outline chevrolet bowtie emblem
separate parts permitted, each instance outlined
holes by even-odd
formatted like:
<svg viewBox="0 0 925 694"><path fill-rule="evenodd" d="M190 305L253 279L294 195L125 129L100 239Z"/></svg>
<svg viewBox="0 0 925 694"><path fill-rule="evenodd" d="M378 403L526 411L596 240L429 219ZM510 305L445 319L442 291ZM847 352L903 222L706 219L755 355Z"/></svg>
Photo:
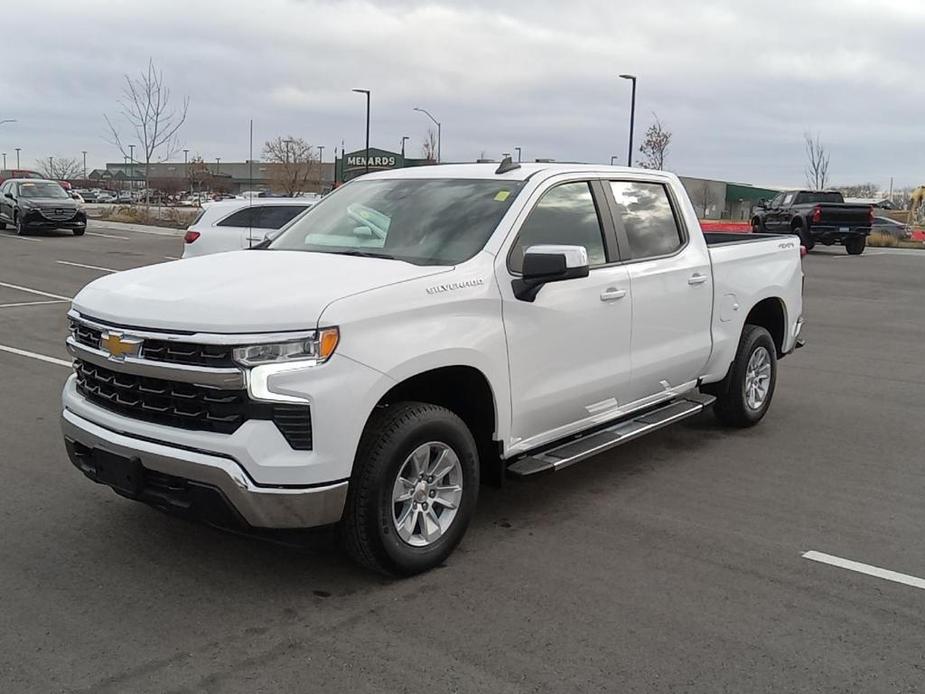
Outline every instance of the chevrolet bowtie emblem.
<svg viewBox="0 0 925 694"><path fill-rule="evenodd" d="M137 338L126 337L123 333L110 331L102 334L100 340L100 348L104 351L108 353L110 359L121 360L128 356L139 356L142 340Z"/></svg>

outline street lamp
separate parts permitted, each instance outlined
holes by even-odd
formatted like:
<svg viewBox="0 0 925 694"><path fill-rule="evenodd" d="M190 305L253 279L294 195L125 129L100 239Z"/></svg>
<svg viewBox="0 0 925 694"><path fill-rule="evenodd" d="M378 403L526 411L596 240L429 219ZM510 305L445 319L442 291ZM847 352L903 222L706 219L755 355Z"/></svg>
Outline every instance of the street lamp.
<svg viewBox="0 0 925 694"><path fill-rule="evenodd" d="M323 159L323 153L326 146L322 145L318 145L317 147L319 151L319 163L322 164L324 160Z"/></svg>
<svg viewBox="0 0 925 694"><path fill-rule="evenodd" d="M20 167L20 154L21 148L17 147L18 148L15 148L17 160L17 169L21 168Z"/></svg>
<svg viewBox="0 0 925 694"><path fill-rule="evenodd" d="M441 140L442 142L441 124L431 113L424 109L419 107L414 107L412 110L424 113L427 116L437 125L438 131L437 156L437 163L441 163Z"/></svg>
<svg viewBox="0 0 925 694"><path fill-rule="evenodd" d="M522 149L519 145L513 148L516 150L517 154L517 163L521 163L522 157Z"/></svg>
<svg viewBox="0 0 925 694"><path fill-rule="evenodd" d="M49 156L48 158L49 164L48 172L49 174L49 178L54 178L53 156Z"/></svg>
<svg viewBox="0 0 925 694"><path fill-rule="evenodd" d="M135 144L129 144L128 146L130 150L130 162L131 168L130 179L130 189L132 192L132 198L134 198L134 189L135 169L134 150Z"/></svg>
<svg viewBox="0 0 925 694"><path fill-rule="evenodd" d="M216 175L220 175L220 163L221 159L220 157L216 157Z"/></svg>
<svg viewBox="0 0 925 694"><path fill-rule="evenodd" d="M83 176L85 183L87 179L87 172L86 159L87 151L83 150L85 151L82 151L83 159Z"/></svg>
<svg viewBox="0 0 925 694"><path fill-rule="evenodd" d="M627 166L632 167L633 147L634 118L635 114L636 88L637 77L634 75L626 74L622 74L618 76L623 79L627 79L632 81L631 111L630 116L629 142Z"/></svg>
<svg viewBox="0 0 925 694"><path fill-rule="evenodd" d="M356 93L361 93L366 95L366 102L367 106L366 111L366 134L365 157L364 155L365 163L365 173L369 173L369 145L370 123L370 106L371 94L370 90L364 89L353 89L352 91Z"/></svg>
<svg viewBox="0 0 925 694"><path fill-rule="evenodd" d="M192 188L190 180L188 164L188 155L189 149L183 149L184 155L184 167L185 175L187 182L188 193L192 193Z"/></svg>
<svg viewBox="0 0 925 694"><path fill-rule="evenodd" d="M7 165L6 162L6 156L7 156L5 152L2 153L3 161L3 169L5 170Z"/></svg>
<svg viewBox="0 0 925 694"><path fill-rule="evenodd" d="M401 140L401 154L403 161L405 157L405 143L411 138L408 136L403 136Z"/></svg>
<svg viewBox="0 0 925 694"><path fill-rule="evenodd" d="M616 156L618 155L612 155L610 159L610 165L613 166L618 157Z"/></svg>

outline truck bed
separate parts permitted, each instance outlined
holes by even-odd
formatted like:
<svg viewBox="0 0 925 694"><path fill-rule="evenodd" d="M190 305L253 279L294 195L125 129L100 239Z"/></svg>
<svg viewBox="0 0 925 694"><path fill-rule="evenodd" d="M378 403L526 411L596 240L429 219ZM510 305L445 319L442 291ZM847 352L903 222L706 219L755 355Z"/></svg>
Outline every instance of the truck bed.
<svg viewBox="0 0 925 694"><path fill-rule="evenodd" d="M771 238L779 238L782 236L791 236L778 234L743 232L739 233L725 232L702 232L708 246L717 246L738 243L746 243L764 240Z"/></svg>

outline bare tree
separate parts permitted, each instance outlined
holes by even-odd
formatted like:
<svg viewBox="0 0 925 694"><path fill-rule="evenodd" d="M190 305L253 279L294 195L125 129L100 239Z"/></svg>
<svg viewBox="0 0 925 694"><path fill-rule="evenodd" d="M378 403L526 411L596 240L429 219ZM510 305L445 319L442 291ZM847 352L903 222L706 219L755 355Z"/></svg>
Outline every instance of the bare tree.
<svg viewBox="0 0 925 694"><path fill-rule="evenodd" d="M73 179L81 178L83 174L82 166L79 160L75 158L54 157L50 157L46 159L40 159L36 161L36 166L38 170L44 177L49 179L69 181Z"/></svg>
<svg viewBox="0 0 925 694"><path fill-rule="evenodd" d="M312 146L302 138L279 136L265 143L263 154L264 159L268 164L270 185L273 190L291 196L298 192L319 192L321 183L319 160Z"/></svg>
<svg viewBox="0 0 925 694"><path fill-rule="evenodd" d="M149 59L147 69L135 77L124 75L125 83L122 94L118 102L122 119L131 138L137 141L140 151L133 159L144 164L145 190L149 189L149 171L151 161L166 161L180 149L176 134L187 118L189 98L185 97L178 109L171 105L171 92L164 81L162 72L155 67L153 60ZM126 137L109 116L104 114L110 133L110 142L119 148L123 156L132 156Z"/></svg>
<svg viewBox="0 0 925 694"><path fill-rule="evenodd" d="M809 132L805 132L804 137L805 149L807 160L805 171L807 185L814 190L824 190L828 184L829 155L818 134L814 136Z"/></svg>
<svg viewBox="0 0 925 694"><path fill-rule="evenodd" d="M436 161L437 157L438 141L436 131L432 128L428 128L425 139L422 146L422 156L425 160L432 161Z"/></svg>
<svg viewBox="0 0 925 694"><path fill-rule="evenodd" d="M695 207L700 208L700 219L707 219L710 209L716 205L721 204L722 201L717 194L716 190L711 186L710 181L702 181L689 193Z"/></svg>
<svg viewBox="0 0 925 694"><path fill-rule="evenodd" d="M193 158L189 160L187 171L188 180L191 191L195 191L200 192L209 187L211 183L212 174L208 166L201 156L197 154Z"/></svg>
<svg viewBox="0 0 925 694"><path fill-rule="evenodd" d="M672 136L672 132L663 126L656 114L653 113L654 122L648 129L644 140L639 149L642 159L639 164L642 168L660 170L664 169Z"/></svg>

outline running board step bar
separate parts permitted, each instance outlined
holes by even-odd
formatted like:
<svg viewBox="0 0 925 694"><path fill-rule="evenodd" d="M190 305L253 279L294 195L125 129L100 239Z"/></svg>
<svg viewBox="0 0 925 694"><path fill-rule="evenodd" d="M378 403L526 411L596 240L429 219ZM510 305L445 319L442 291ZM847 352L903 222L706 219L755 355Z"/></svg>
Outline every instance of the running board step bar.
<svg viewBox="0 0 925 694"><path fill-rule="evenodd" d="M559 470L681 420L698 414L715 401L713 396L696 392L691 392L645 413L622 420L604 429L596 431L537 454L525 456L510 465L507 469L513 476L522 477L552 470Z"/></svg>

